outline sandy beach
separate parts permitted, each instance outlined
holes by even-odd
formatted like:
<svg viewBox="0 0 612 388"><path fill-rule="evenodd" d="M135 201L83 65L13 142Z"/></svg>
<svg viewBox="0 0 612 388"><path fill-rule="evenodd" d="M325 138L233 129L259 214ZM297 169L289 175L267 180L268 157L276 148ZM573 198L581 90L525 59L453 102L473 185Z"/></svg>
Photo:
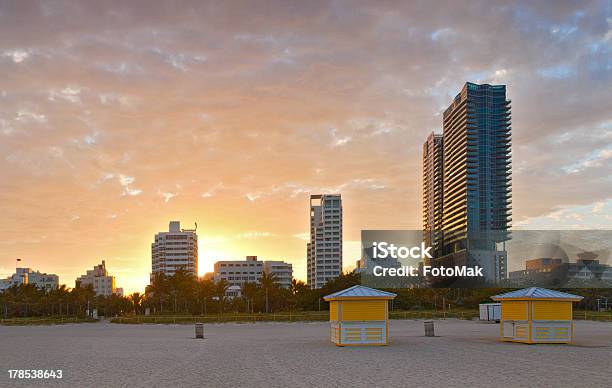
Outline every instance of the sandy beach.
<svg viewBox="0 0 612 388"><path fill-rule="evenodd" d="M390 322L391 344L386 347L336 347L329 340L329 323L299 323L209 324L205 326L205 340L195 340L193 325L123 325L104 323L27 327L0 327L1 348L0 353L0 386L52 385L61 386L128 386L133 387L156 386L192 387L281 386L306 387L345 386L494 386L520 387L537 386L571 386L600 387L609 386L612 381L612 322L575 321L576 342L572 345L529 345L498 342L498 325L458 320L436 320L436 337L423 337L423 321L395 321ZM9 380L7 369L63 369L63 380Z"/></svg>

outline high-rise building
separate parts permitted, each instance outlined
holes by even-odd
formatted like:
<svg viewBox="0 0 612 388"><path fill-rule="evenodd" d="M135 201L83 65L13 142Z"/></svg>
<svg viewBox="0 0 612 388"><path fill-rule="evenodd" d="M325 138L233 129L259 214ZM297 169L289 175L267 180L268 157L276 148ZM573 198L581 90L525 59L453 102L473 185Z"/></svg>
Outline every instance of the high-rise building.
<svg viewBox="0 0 612 388"><path fill-rule="evenodd" d="M198 272L198 245L196 229L181 229L180 225L180 221L170 221L169 226L169 231L157 233L154 241L151 246L152 258L152 271L151 278L157 273L162 273L169 277L174 275L178 269L182 269L192 276L197 276Z"/></svg>
<svg viewBox="0 0 612 388"><path fill-rule="evenodd" d="M438 254L442 247L442 225L443 203L443 186L442 181L443 173L443 135L431 132L423 146L423 238L426 245L433 247L434 258ZM427 260L424 265L432 264Z"/></svg>
<svg viewBox="0 0 612 388"><path fill-rule="evenodd" d="M79 277L75 283L83 287L91 285L96 295L106 296L110 296L117 293L115 281L115 277L109 274L105 266L105 262L103 259L101 264L96 266L91 270L87 270L86 274Z"/></svg>
<svg viewBox="0 0 612 388"><path fill-rule="evenodd" d="M506 99L506 85L473 84L468 82L445 111L443 117L442 154L442 169L430 169L424 164L424 183L434 182L442 175L441 224L443 243L436 262L447 265L480 265L484 270L487 281L496 282L507 277L507 253L498 245L508 239L511 217L511 126L510 101ZM424 228L428 231L432 204L435 210L435 200L424 202ZM424 199L431 196L431 185L424 185ZM434 210L432 221L436 230L436 214ZM432 172L434 177L425 176L425 172ZM424 151L431 152L431 148L424 147Z"/></svg>
<svg viewBox="0 0 612 388"><path fill-rule="evenodd" d="M325 283L339 276L342 270L342 202L340 193L332 195L311 195L310 200L310 241L307 245L307 283L312 288L319 288L325 285Z"/></svg>
<svg viewBox="0 0 612 388"><path fill-rule="evenodd" d="M511 126L510 101L506 99L506 85L479 85L468 82L443 114L444 151L443 156L443 230L448 233L445 243L451 251L467 248L488 250L495 249L495 242L504 241L505 232L510 228L511 176Z"/></svg>
<svg viewBox="0 0 612 388"><path fill-rule="evenodd" d="M213 278L216 283L223 278L230 286L240 286L247 282L254 283L260 283L262 276L264 272L270 275L274 276L275 281L281 288L290 288L293 275L292 264L280 260L274 261L259 261L256 256L246 256L246 260L227 260L217 261L214 265L214 274Z"/></svg>

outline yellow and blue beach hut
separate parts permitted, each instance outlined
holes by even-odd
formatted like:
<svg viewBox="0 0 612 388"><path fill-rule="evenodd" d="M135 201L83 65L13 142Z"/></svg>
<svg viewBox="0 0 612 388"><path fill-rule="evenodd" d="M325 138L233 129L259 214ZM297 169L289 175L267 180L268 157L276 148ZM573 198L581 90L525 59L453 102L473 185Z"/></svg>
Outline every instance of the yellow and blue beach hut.
<svg viewBox="0 0 612 388"><path fill-rule="evenodd" d="M502 341L507 341L527 343L570 343L573 338L572 302L583 300L584 297L557 291L536 287L532 287L490 297L501 304L500 336Z"/></svg>
<svg viewBox="0 0 612 388"><path fill-rule="evenodd" d="M358 285L346 289L326 296L323 298L330 303L331 341L338 346L373 345L388 345L388 301L395 298L396 294Z"/></svg>

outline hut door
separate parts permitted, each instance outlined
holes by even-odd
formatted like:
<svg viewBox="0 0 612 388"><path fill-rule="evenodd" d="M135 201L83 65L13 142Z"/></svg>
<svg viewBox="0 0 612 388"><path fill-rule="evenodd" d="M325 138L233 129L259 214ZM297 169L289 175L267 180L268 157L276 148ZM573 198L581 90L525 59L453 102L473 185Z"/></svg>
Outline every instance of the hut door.
<svg viewBox="0 0 612 388"><path fill-rule="evenodd" d="M502 329L502 333L503 337L514 337L515 328L515 324L514 322L504 321L503 324Z"/></svg>

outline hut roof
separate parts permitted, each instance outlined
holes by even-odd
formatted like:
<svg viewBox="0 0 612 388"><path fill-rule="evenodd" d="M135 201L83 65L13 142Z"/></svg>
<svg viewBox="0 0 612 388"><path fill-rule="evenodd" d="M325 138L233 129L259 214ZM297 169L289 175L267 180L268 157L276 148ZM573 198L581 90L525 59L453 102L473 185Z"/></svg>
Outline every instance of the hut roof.
<svg viewBox="0 0 612 388"><path fill-rule="evenodd" d="M346 299L370 299L374 298L383 299L392 299L396 297L396 294L367 287L360 285L355 285L355 286L348 288L344 290L333 293L324 297L324 300L329 301L329 300Z"/></svg>
<svg viewBox="0 0 612 388"><path fill-rule="evenodd" d="M493 296L490 298L496 301L510 299L562 299L570 301L579 301L584 298L581 296L575 295L558 291L542 288L536 287L532 287Z"/></svg>

